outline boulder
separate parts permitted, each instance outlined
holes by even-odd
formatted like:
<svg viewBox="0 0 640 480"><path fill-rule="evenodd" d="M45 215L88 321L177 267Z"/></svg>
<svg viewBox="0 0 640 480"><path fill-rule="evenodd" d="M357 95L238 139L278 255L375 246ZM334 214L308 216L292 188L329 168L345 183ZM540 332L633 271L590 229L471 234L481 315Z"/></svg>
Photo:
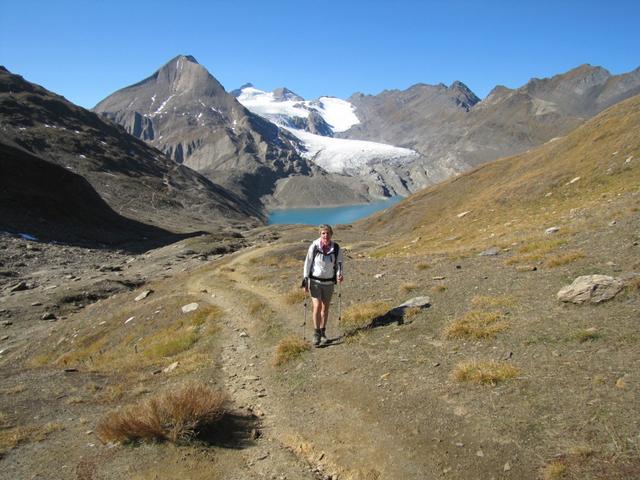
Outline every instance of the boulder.
<svg viewBox="0 0 640 480"><path fill-rule="evenodd" d="M570 302L580 304L587 302L594 303L599 303L611 299L621 291L624 285L622 281L616 278L604 275L595 274L577 277L572 284L564 287L556 294L559 301L566 302Z"/></svg>

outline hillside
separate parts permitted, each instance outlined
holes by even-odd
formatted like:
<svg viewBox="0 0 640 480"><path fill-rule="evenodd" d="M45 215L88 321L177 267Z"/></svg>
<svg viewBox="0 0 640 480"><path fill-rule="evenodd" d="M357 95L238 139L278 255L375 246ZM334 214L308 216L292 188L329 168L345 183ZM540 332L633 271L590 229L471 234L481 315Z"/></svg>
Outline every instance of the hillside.
<svg viewBox="0 0 640 480"><path fill-rule="evenodd" d="M417 193L389 210L366 219L361 226L369 231L390 235L390 243L383 251L400 252L405 247L414 252L429 252L477 249L493 246L505 248L522 237L543 235L545 228L555 225L571 230L576 223L584 222L584 216L607 215L605 207L612 202L628 201L631 205L638 194L637 188L640 183L640 171L638 164L640 141L636 133L640 127L640 97L636 96L612 107L569 134L523 154L489 163ZM626 216L633 212L620 212Z"/></svg>
<svg viewBox="0 0 640 480"><path fill-rule="evenodd" d="M302 262L316 229L298 226L263 226L231 239L213 235L189 239L140 255L72 249L0 234L4 265L0 281L0 314L4 330L0 345L0 453L6 478L115 479L187 478L191 479L364 480L426 479L625 480L640 478L640 339L637 316L640 309L639 146L640 96L606 110L566 136L524 154L498 160L412 196L386 212L356 224L336 226L335 238L345 253L345 281L334 295L327 332L332 342L325 348L305 349L304 339L310 339L310 313L299 290ZM602 301L562 302L557 293L580 276L611 276L612 297ZM223 410L205 411L189 426L178 420L213 396L207 387L228 395ZM187 396L176 393L195 383L203 394ZM602 282L587 291L596 296L609 291ZM422 296L422 307L400 307L404 302ZM172 415L159 415L168 401ZM184 435L172 438L170 433L181 427Z"/></svg>
<svg viewBox="0 0 640 480"><path fill-rule="evenodd" d="M190 169L177 164L160 152L128 134L121 128L43 88L0 67L0 143L12 152L12 168L7 161L4 167L7 176L1 180L10 183L14 190L33 191L34 186L29 183L37 177L40 166L50 163L82 177L111 209L126 218L171 232L185 233L219 227L244 227L258 225L262 220L262 213L241 198ZM57 190L60 196L57 200L63 209L73 209L81 199L65 206L64 189L50 184L48 192L53 200ZM31 213L25 204L18 204L12 214L27 219ZM26 168L29 164L30 172L22 172L14 167ZM81 222L76 224L76 228L83 228ZM4 222L5 229L11 226Z"/></svg>

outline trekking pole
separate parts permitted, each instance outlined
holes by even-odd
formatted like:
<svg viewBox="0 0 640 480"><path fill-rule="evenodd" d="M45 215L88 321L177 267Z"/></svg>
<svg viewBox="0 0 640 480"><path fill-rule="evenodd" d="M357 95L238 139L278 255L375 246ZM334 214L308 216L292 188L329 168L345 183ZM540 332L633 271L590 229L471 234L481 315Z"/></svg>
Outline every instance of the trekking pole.
<svg viewBox="0 0 640 480"><path fill-rule="evenodd" d="M306 330L307 312L307 301L308 295L307 297L307 293L305 290L304 297L304 313L303 332L303 340L306 341Z"/></svg>
<svg viewBox="0 0 640 480"><path fill-rule="evenodd" d="M341 323L341 284L343 282L338 283L338 298L339 302L338 309L338 324L340 327Z"/></svg>

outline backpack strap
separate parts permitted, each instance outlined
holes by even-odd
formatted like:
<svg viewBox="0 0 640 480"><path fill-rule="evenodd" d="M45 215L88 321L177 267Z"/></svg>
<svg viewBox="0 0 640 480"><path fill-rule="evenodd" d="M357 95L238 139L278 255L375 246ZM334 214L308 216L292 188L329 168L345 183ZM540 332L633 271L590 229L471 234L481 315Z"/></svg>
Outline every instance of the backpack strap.
<svg viewBox="0 0 640 480"><path fill-rule="evenodd" d="M308 278L319 280L331 280L335 283L337 283L338 256L340 247L338 243L334 242L334 247L332 255L334 255L334 270L333 277L329 279L320 279L312 275L313 268L314 262L315 264L315 259L318 254L322 253L320 249L314 243L314 249L312 257L312 261L310 262L310 266L308 274Z"/></svg>

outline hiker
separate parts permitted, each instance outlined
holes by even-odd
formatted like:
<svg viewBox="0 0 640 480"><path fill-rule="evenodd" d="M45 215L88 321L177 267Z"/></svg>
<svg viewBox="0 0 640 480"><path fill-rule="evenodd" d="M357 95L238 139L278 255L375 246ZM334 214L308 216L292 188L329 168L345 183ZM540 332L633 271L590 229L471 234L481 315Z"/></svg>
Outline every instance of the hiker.
<svg viewBox="0 0 640 480"><path fill-rule="evenodd" d="M309 291L312 298L313 312L314 335L313 340L314 346L326 345L328 341L325 333L327 324L330 304L335 284L343 282L343 254L338 244L332 241L333 231L330 225L323 225L319 226L320 237L310 244L305 260L302 286L307 294Z"/></svg>

